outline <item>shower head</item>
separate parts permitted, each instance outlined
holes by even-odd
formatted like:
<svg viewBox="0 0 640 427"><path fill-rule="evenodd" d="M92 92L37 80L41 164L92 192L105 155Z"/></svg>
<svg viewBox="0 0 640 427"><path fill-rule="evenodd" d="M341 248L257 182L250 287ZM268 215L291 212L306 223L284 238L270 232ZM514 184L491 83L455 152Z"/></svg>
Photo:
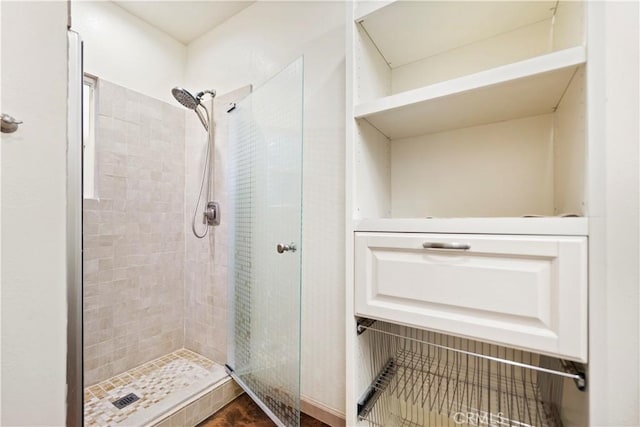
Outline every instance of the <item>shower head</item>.
<svg viewBox="0 0 640 427"><path fill-rule="evenodd" d="M207 132L209 129L209 116L208 111L205 106L201 104L201 99L204 92L199 93L197 97L194 97L190 92L185 89L178 87L174 87L172 90L172 94L177 101L182 105L187 108L194 111L197 115L202 124ZM198 107L204 109L207 114L206 119L201 110L198 109ZM213 95L215 97L215 91Z"/></svg>
<svg viewBox="0 0 640 427"><path fill-rule="evenodd" d="M177 101L185 107L192 110L196 110L200 103L199 99L193 96L190 92L185 89L178 87L174 87L172 90L172 94Z"/></svg>

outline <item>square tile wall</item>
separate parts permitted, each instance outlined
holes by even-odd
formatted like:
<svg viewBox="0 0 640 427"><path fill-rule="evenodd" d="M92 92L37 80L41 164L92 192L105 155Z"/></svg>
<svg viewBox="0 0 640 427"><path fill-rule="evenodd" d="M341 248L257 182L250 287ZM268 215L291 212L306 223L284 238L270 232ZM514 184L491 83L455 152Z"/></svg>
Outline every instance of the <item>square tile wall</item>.
<svg viewBox="0 0 640 427"><path fill-rule="evenodd" d="M250 85L229 93L215 97L214 107L215 136L214 173L214 186L215 199L220 203L222 215L221 225L211 228L206 238L196 239L191 230L191 221L199 191L206 150L207 134L195 115L187 115L186 124L186 153L185 236L186 243L185 260L185 347L201 354L221 364L227 363L227 305L228 237L229 209L226 179L226 165L228 141L228 117L227 108L230 103L239 101L250 93ZM202 222L201 206L196 219L196 228L201 234L203 227ZM210 110L210 104L207 99L206 105Z"/></svg>
<svg viewBox="0 0 640 427"><path fill-rule="evenodd" d="M91 385L182 347L184 343L185 177L185 110L99 79L96 125L96 192L98 199L84 200L84 322L85 386Z"/></svg>

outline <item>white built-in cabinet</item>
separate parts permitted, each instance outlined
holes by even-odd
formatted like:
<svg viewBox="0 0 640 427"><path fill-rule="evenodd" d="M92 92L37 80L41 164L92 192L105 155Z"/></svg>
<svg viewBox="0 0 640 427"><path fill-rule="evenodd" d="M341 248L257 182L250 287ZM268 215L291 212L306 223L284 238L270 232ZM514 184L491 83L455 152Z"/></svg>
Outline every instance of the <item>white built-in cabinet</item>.
<svg viewBox="0 0 640 427"><path fill-rule="evenodd" d="M350 2L347 16L347 425L460 425L460 412L471 426L475 417L503 415L502 422L523 422L532 425L584 425L589 409L562 411L566 402L587 401L575 385L582 381L588 360L588 176L586 3L578 1L515 1L477 2L441 1Z"/></svg>
<svg viewBox="0 0 640 427"><path fill-rule="evenodd" d="M355 239L355 315L365 317L390 320L403 324L496 342L558 356L586 361L587 352L586 331L586 306L577 302L585 300L587 237L406 233L357 233ZM438 249L448 246L470 248L456 250ZM424 248L430 245L435 249Z"/></svg>

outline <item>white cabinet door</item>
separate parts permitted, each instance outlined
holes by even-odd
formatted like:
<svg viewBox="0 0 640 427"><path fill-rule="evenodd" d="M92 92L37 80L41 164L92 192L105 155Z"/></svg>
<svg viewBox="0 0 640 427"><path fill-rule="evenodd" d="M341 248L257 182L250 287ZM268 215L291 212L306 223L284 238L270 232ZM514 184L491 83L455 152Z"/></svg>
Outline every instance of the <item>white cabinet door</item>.
<svg viewBox="0 0 640 427"><path fill-rule="evenodd" d="M587 238L556 236L511 236L411 233L355 233L355 315L399 323L461 336L498 343L583 362L587 361Z"/></svg>

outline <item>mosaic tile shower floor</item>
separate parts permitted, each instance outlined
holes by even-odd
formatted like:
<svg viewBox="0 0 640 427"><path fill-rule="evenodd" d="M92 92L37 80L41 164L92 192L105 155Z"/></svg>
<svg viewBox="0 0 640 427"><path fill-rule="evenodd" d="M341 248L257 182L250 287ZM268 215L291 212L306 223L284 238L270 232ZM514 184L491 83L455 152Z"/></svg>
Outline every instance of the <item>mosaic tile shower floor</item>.
<svg viewBox="0 0 640 427"><path fill-rule="evenodd" d="M183 392L197 383L205 382L209 379L221 378L223 372L221 367L207 358L185 349L181 349L92 386L85 388L84 395L85 408L84 413L85 426L92 426L101 427L127 424L127 420L148 409L166 402L170 396ZM119 410L112 402L130 393L134 393L141 399Z"/></svg>

